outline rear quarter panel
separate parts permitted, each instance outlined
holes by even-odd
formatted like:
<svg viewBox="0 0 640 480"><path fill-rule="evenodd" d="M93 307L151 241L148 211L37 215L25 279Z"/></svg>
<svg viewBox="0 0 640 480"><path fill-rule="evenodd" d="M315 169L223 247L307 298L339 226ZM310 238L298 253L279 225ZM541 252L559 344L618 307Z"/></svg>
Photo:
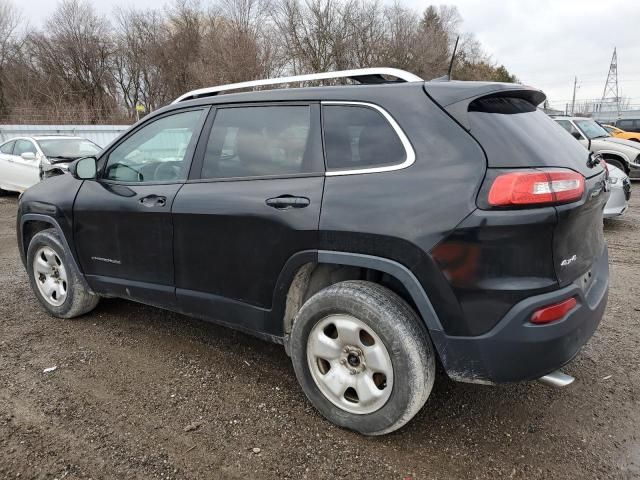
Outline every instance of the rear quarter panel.
<svg viewBox="0 0 640 480"><path fill-rule="evenodd" d="M361 100L380 105L393 117L408 137L417 156L413 165L404 169L390 172L327 177L320 220L320 249L362 253L392 259L411 269L423 285L429 285L440 274L428 252L443 239L471 212L476 208L475 199L486 170L486 158L479 144L450 117L429 99L422 89L408 88L401 91L395 87L393 97L385 96L383 88L378 98L369 97ZM431 296L438 296L435 284L432 289L426 288ZM441 295L450 295L446 288ZM456 302L444 302L451 306Z"/></svg>

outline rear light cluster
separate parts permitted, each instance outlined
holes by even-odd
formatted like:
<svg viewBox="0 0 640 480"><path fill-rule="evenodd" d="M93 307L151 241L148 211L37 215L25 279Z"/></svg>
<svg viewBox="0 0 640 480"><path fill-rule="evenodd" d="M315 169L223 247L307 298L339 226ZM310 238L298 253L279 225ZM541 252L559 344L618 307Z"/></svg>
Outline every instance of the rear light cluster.
<svg viewBox="0 0 640 480"><path fill-rule="evenodd" d="M501 174L494 179L488 194L488 205L496 207L518 206L567 203L578 200L582 197L585 187L585 178L580 174L570 170L557 170L529 170L512 172Z"/></svg>

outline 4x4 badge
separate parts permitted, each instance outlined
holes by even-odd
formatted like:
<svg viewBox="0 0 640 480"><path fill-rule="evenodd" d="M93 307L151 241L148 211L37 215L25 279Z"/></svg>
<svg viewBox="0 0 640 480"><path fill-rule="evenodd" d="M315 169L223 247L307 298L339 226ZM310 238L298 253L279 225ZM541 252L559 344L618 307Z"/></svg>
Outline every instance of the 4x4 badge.
<svg viewBox="0 0 640 480"><path fill-rule="evenodd" d="M562 260L561 265L562 267L567 266L569 265L577 260L577 255L574 254L572 257Z"/></svg>

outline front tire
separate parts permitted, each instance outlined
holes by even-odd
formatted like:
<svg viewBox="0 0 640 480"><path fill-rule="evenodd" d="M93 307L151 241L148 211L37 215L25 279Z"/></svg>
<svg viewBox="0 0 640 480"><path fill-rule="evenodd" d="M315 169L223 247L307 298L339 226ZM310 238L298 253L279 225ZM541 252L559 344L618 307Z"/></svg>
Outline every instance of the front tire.
<svg viewBox="0 0 640 480"><path fill-rule="evenodd" d="M626 174L628 174L628 171L620 160L609 158L605 158L605 163L606 161L609 165L613 165L615 167L619 169Z"/></svg>
<svg viewBox="0 0 640 480"><path fill-rule="evenodd" d="M27 252L27 270L31 287L39 301L48 313L56 317L69 319L79 316L94 309L98 303L99 297L87 290L82 281L79 273L63 247L57 233L54 229L48 229L37 233L31 240Z"/></svg>
<svg viewBox="0 0 640 480"><path fill-rule="evenodd" d="M407 303L394 293L378 284L362 281L345 281L327 287L310 298L301 308L295 319L290 336L290 348L295 373L307 397L323 416L336 425L368 435L382 435L398 429L408 422L422 408L432 389L435 376L435 356L429 336L420 319Z"/></svg>

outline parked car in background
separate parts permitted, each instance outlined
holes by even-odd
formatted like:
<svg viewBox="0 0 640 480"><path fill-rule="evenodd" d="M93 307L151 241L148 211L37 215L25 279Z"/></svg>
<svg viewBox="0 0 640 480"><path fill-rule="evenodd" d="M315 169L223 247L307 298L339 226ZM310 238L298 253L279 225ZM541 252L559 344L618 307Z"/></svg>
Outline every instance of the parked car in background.
<svg viewBox="0 0 640 480"><path fill-rule="evenodd" d="M627 175L620 169L612 165L608 165L609 177L608 179L610 187L610 196L605 206L603 214L604 218L611 218L620 216L626 211L631 194L631 184Z"/></svg>
<svg viewBox="0 0 640 480"><path fill-rule="evenodd" d="M0 145L0 191L12 191L21 192L43 179L66 172L70 162L82 157L98 154L101 149L98 145L84 138L68 136L38 136L34 137L20 137L12 139Z"/></svg>
<svg viewBox="0 0 640 480"><path fill-rule="evenodd" d="M620 119L615 122L615 126L627 132L640 132L640 118L636 119Z"/></svg>
<svg viewBox="0 0 640 480"><path fill-rule="evenodd" d="M628 132L614 126L605 124L601 124L598 122L612 137L620 138L637 142L640 142L640 132Z"/></svg>
<svg viewBox="0 0 640 480"><path fill-rule="evenodd" d="M609 165L613 165L625 172L631 178L640 179L640 143L613 137L605 129L592 119L583 117L574 117L554 116L553 119L575 138L593 153L601 155Z"/></svg>

